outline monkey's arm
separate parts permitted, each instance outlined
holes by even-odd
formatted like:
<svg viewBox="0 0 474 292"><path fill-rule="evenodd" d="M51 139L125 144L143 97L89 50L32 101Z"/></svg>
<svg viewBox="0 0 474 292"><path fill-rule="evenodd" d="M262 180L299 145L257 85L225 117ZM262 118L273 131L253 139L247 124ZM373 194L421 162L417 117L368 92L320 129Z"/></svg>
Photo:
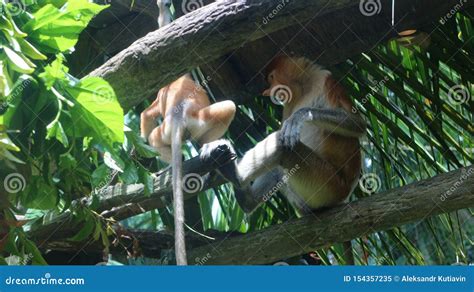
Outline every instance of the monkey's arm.
<svg viewBox="0 0 474 292"><path fill-rule="evenodd" d="M141 137L147 141L150 135L150 134L156 126L156 119L162 116L162 111L161 113L159 102L159 98L157 97L150 106L141 113L141 127L140 125L141 133Z"/></svg>
<svg viewBox="0 0 474 292"><path fill-rule="evenodd" d="M200 151L200 156L202 161L214 161L218 158L221 162L217 172L234 185L235 195L238 203L245 212L249 213L256 209L260 204L267 200L283 186L277 188L276 185L282 181L283 169L277 168L280 152L276 147L276 133L271 135L248 151L240 161L234 160L237 156L232 144L228 141L223 139L208 143L203 146ZM208 175L203 178L206 185L213 179L213 175Z"/></svg>
<svg viewBox="0 0 474 292"><path fill-rule="evenodd" d="M279 141L284 147L293 148L300 140L301 128L305 122L313 124L329 132L348 137L358 138L364 135L366 128L366 122L357 114L349 113L343 109L338 108L334 109L301 108L290 116L284 123L280 132Z"/></svg>

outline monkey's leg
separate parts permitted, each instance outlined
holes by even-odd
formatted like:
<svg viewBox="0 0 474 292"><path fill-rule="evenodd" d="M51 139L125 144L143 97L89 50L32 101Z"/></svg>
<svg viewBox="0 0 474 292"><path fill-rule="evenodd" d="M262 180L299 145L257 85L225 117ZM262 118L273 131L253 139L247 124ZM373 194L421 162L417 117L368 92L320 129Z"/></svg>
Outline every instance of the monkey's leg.
<svg viewBox="0 0 474 292"><path fill-rule="evenodd" d="M349 195L357 178L349 176L352 171L347 172L352 168L357 167L350 164L338 167L333 165L321 157L311 149L302 143L297 143L292 150L285 150L281 160L282 165L288 172L287 180L291 191L289 195L285 194L292 204L296 206L304 213L310 210L333 206L342 201Z"/></svg>
<svg viewBox="0 0 474 292"><path fill-rule="evenodd" d="M234 188L237 201L245 212L251 212L262 203L269 200L277 191L281 191L296 208L303 214L315 209L332 206L342 201L350 194L352 186L352 178L346 177L344 169L337 169L314 152L302 143L298 143L293 150L276 151L280 157L278 163L287 171L283 173L280 167L273 168L273 170L268 170L262 175L247 183L241 180L241 185L234 184ZM245 177L243 171L250 161L243 159L237 163L237 172L241 179ZM244 158L250 159L249 154L262 150L258 148L260 142L256 147L245 154ZM248 180L255 175L247 171ZM271 166L269 164L263 167Z"/></svg>
<svg viewBox="0 0 474 292"><path fill-rule="evenodd" d="M248 186L242 188L234 185L234 188L236 199L239 205L246 213L250 213L263 203L267 201L280 190L286 187L286 183L282 179L283 174L281 169L276 168L271 171L263 175L258 177Z"/></svg>
<svg viewBox="0 0 474 292"><path fill-rule="evenodd" d="M171 161L172 153L170 143L168 142L163 141L163 128L165 124L164 123L158 127L154 128L153 130L149 136L149 144L157 150L160 154L160 159L168 163L172 162Z"/></svg>
<svg viewBox="0 0 474 292"><path fill-rule="evenodd" d="M156 120L161 114L159 107L159 104L158 97L150 106L141 113L141 137L148 141L149 136L152 131L156 126Z"/></svg>
<svg viewBox="0 0 474 292"><path fill-rule="evenodd" d="M192 138L196 139L201 145L207 143L214 141L222 137L227 130L235 115L236 107L232 101L222 101L201 109L197 113L197 123L189 123L188 128L192 134Z"/></svg>

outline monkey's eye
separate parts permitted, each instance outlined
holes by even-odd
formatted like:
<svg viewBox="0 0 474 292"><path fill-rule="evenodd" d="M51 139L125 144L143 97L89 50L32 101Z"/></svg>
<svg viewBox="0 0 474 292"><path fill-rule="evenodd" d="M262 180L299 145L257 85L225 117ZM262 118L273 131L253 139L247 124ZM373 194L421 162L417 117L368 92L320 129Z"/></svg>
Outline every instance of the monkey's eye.
<svg viewBox="0 0 474 292"><path fill-rule="evenodd" d="M272 83L271 82L273 81L274 77L274 72L273 72L269 74L268 77L268 82Z"/></svg>

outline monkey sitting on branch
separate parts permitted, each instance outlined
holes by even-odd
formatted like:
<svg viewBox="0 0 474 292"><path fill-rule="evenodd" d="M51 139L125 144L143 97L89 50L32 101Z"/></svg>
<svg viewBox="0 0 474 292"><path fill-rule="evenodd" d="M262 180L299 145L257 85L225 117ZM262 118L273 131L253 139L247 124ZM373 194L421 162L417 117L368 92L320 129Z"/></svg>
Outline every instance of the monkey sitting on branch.
<svg viewBox="0 0 474 292"><path fill-rule="evenodd" d="M348 197L355 187L361 171L361 153L359 139L365 134L366 124L357 112L344 90L331 75L329 71L323 69L306 58L280 57L274 59L268 67L268 82L271 86L262 94L275 98L283 103L283 116L281 130L271 134L244 154L241 159L225 165L218 170L226 179L233 183L238 203L245 212L251 212L278 190L282 191L292 204L303 213L324 207L334 206ZM211 155L217 147L226 147L235 154L232 144L225 140L219 140L206 145L201 149L201 157L205 158Z"/></svg>

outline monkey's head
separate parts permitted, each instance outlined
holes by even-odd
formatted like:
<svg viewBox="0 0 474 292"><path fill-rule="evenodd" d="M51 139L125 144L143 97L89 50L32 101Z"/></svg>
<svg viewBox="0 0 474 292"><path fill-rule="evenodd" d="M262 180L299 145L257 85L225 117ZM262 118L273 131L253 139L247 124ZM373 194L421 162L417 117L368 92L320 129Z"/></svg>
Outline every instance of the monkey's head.
<svg viewBox="0 0 474 292"><path fill-rule="evenodd" d="M266 70L267 76L267 82L269 83L270 87L263 92L263 96L269 96L278 100L285 104L288 104L300 98L305 92L304 84L310 84L309 80L311 77L311 70L314 66L310 60L302 57L296 57L278 56L270 63Z"/></svg>

